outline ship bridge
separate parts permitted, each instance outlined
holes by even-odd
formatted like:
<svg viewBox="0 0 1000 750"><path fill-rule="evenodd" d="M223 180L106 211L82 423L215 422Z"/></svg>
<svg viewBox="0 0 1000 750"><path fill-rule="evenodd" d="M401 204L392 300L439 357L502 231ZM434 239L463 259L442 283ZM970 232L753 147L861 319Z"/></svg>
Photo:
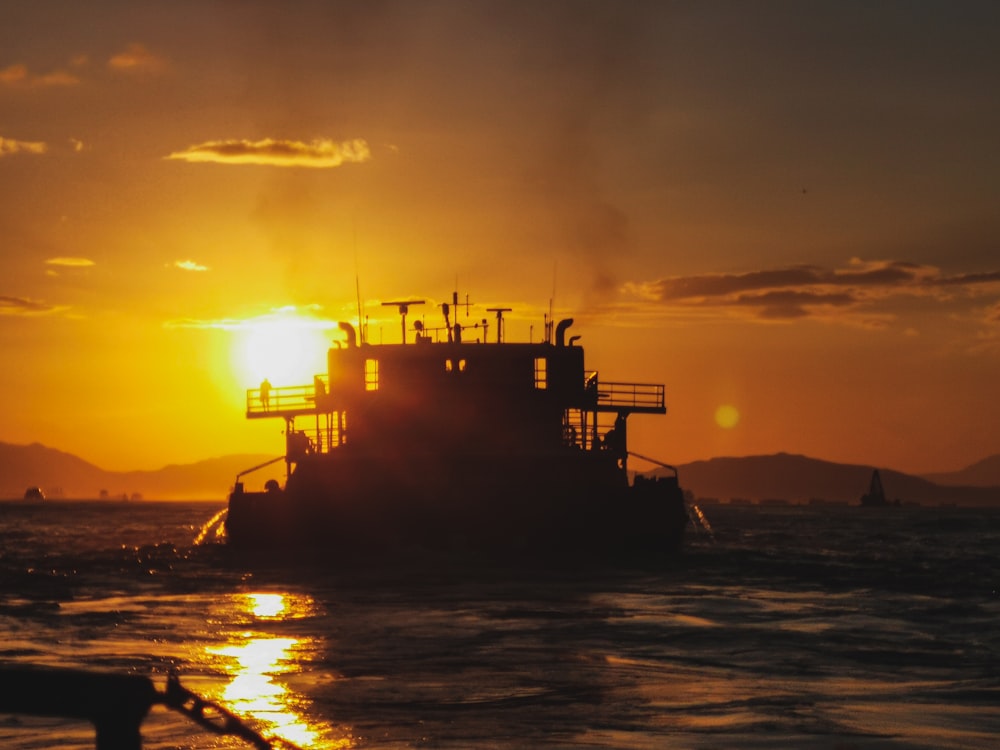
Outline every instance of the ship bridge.
<svg viewBox="0 0 1000 750"><path fill-rule="evenodd" d="M386 450L388 445L402 453L433 451L458 455L469 450L507 454L513 452L544 454L572 449L607 450L626 459L626 419L633 414L666 414L663 384L605 381L584 367L583 349L564 337L572 320L565 320L541 343L504 343L500 319L509 308L489 308L497 314L497 343L463 340L458 324L449 327L448 342L433 342L421 325L414 344L359 344L351 326L343 324L349 344L329 349L327 373L315 377L312 384L274 387L267 382L246 391L246 418L284 418L289 465L310 454L326 454L349 442L362 450ZM391 303L403 307L417 302Z"/></svg>

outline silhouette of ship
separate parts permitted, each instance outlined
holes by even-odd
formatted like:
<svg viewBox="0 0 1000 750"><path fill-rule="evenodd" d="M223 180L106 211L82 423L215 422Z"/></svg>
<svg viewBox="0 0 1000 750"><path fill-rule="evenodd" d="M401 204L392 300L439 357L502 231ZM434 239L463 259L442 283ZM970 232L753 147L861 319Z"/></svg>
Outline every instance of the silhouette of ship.
<svg viewBox="0 0 1000 750"><path fill-rule="evenodd" d="M537 343L507 343L504 337L506 307L488 308L495 316L495 329L486 318L466 327L458 322L458 295L440 306L444 325L431 329L418 320L412 327L416 340L407 343L407 313L423 299L382 303L398 308L402 323L402 343L371 344L348 323L339 323L347 342L328 349L328 371L306 386L250 388L247 393L246 417L285 419L286 455L239 473L230 497L226 522L227 544L248 552L265 548L322 549L332 554L457 553L507 559L602 559L610 556L655 560L668 557L680 544L689 518L675 467L628 451L628 416L666 413L663 385L603 381L585 368L583 348L565 334L574 321L546 318L544 340ZM283 459L286 465L285 484L270 479L263 491L247 491L242 477ZM665 477L629 476L629 455L666 468Z"/></svg>

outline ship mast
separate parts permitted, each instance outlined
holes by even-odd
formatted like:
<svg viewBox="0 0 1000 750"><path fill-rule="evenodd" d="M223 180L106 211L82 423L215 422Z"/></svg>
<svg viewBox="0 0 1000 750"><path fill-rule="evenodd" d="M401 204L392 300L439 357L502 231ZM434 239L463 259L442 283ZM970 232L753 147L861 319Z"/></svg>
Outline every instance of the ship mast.
<svg viewBox="0 0 1000 750"><path fill-rule="evenodd" d="M512 311L512 308L502 307L495 308L487 308L487 311L496 313L497 325L497 343L502 343L503 335L503 313Z"/></svg>

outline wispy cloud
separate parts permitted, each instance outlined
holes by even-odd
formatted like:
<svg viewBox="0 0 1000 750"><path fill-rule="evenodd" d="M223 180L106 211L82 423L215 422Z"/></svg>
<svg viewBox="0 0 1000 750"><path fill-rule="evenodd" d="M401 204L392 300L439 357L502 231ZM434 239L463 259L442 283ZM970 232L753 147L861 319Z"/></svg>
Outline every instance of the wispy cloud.
<svg viewBox="0 0 1000 750"><path fill-rule="evenodd" d="M94 261L90 259L81 257L56 257L45 260L46 265L78 268L89 267L96 265Z"/></svg>
<svg viewBox="0 0 1000 750"><path fill-rule="evenodd" d="M368 143L361 138L340 142L324 139L314 140L308 143L289 140L264 139L259 141L237 140L211 141L192 146L182 151L172 153L166 158L191 162L207 162L225 164L246 164L288 167L332 168L347 163L360 163L370 160L371 155Z"/></svg>
<svg viewBox="0 0 1000 750"><path fill-rule="evenodd" d="M46 315L56 313L66 309L65 307L54 306L46 303L21 297L4 296L0 296L0 315L7 316L33 316Z"/></svg>
<svg viewBox="0 0 1000 750"><path fill-rule="evenodd" d="M0 157L19 153L38 154L44 154L48 148L46 143L42 142L25 141L8 138L0 136Z"/></svg>
<svg viewBox="0 0 1000 750"><path fill-rule="evenodd" d="M989 284L1000 283L1000 271L992 272L963 274L936 279L934 283L937 286L946 287L950 286L961 287L965 287L983 284Z"/></svg>
<svg viewBox="0 0 1000 750"><path fill-rule="evenodd" d="M187 260L178 260L174 262L173 266L184 271L203 272L209 270L208 266L206 266L189 259Z"/></svg>
<svg viewBox="0 0 1000 750"><path fill-rule="evenodd" d="M112 56L107 63L108 67L115 71L130 73L158 73L166 69L167 65L166 59L153 53L140 43L131 43L122 51Z"/></svg>
<svg viewBox="0 0 1000 750"><path fill-rule="evenodd" d="M273 309L263 314L241 318L196 319L187 318L168 321L163 325L168 328L209 329L217 329L233 331L254 329L262 325L291 324L298 326L323 330L336 327L338 322L324 318L321 314L322 306L315 305L297 306L291 305Z"/></svg>
<svg viewBox="0 0 1000 750"><path fill-rule="evenodd" d="M58 69L44 74L33 73L23 64L17 63L0 70L0 86L11 88L33 89L38 88L72 86L80 83L80 79L75 75L65 70Z"/></svg>
<svg viewBox="0 0 1000 750"><path fill-rule="evenodd" d="M1000 271L981 272L946 276L936 267L900 261L865 261L854 259L844 268L827 268L811 265L794 266L737 273L702 274L664 278L625 285L624 292L649 313L656 308L675 314L683 311L698 312L699 318L708 311L729 316L763 321L821 319L865 325L883 325L894 317L884 304L894 299L924 297L944 302L963 296L971 299L1000 293Z"/></svg>

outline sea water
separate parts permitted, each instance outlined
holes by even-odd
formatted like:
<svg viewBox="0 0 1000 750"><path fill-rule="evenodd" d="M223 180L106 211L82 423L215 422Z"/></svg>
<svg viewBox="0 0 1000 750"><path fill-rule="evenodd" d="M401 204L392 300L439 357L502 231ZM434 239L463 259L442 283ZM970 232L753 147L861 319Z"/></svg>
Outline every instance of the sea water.
<svg viewBox="0 0 1000 750"><path fill-rule="evenodd" d="M330 549L323 563L269 564L234 556L217 538L220 503L0 503L0 659L3 663L70 667L150 676L160 690L173 670L184 686L234 712L261 733L312 748L978 748L1000 746L1000 511L953 508L762 507L706 506L677 561L660 569L494 570L412 566L362 570ZM0 715L0 746L11 748L86 748L94 746L94 728L77 720ZM141 727L145 748L247 747L241 740L208 734L185 716L155 706Z"/></svg>

